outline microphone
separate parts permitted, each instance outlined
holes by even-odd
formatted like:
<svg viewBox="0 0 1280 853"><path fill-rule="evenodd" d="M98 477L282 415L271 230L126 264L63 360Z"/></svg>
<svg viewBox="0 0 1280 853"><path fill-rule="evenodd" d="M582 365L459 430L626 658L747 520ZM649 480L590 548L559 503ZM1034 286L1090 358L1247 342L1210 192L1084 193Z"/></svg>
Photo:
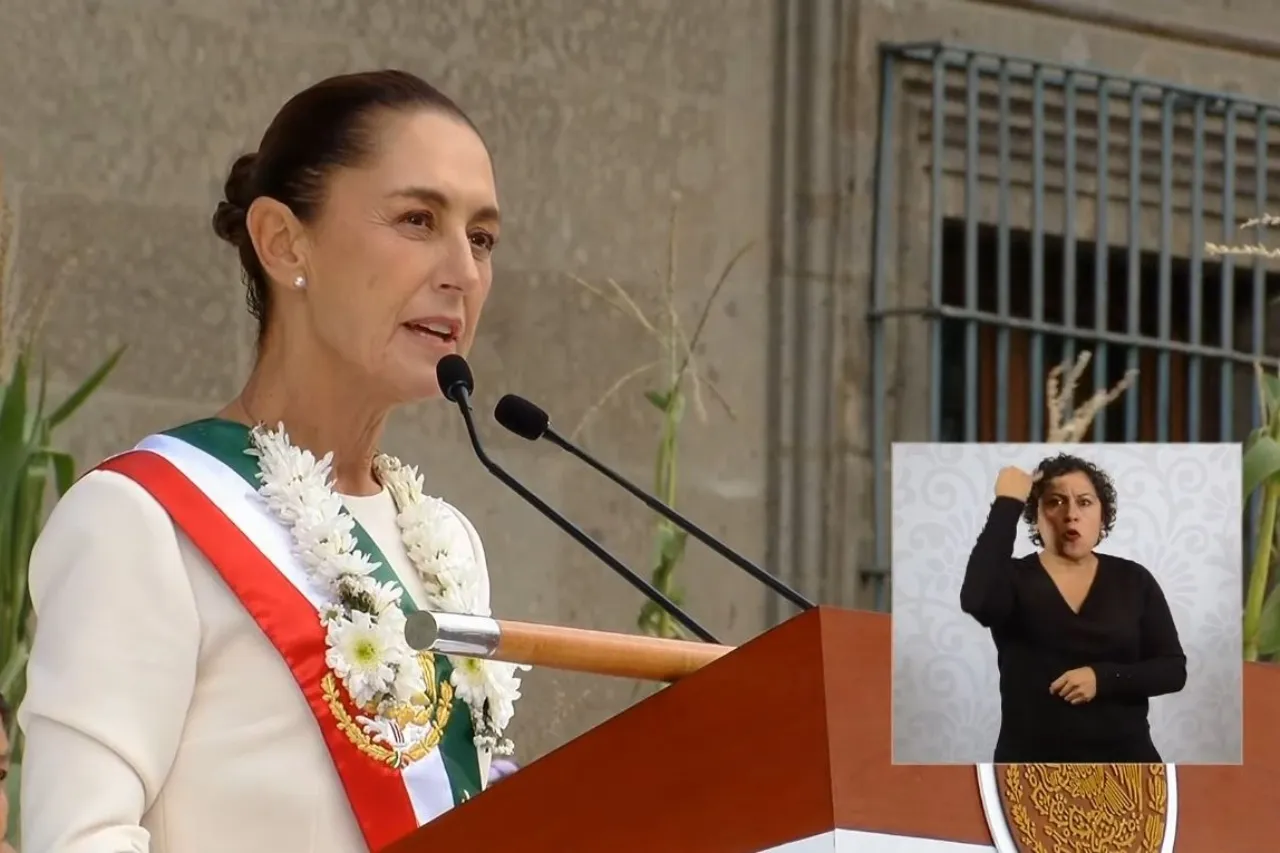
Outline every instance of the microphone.
<svg viewBox="0 0 1280 853"><path fill-rule="evenodd" d="M457 405L465 423L471 445L481 464L500 481L647 597L656 603L677 621L700 639L709 643L719 643L714 636L654 586L620 562L616 557L532 492L488 456L481 443L475 425L470 399L474 386L472 372L466 360L458 354L448 354L439 361L436 368L437 382L444 396Z"/></svg>
<svg viewBox="0 0 1280 853"><path fill-rule="evenodd" d="M510 431L530 441L544 438L584 462L641 501L650 509L668 520L724 558L802 610L812 609L815 605L797 591L736 552L669 506L636 486L551 428L549 415L534 403L516 395L508 394L501 398L495 409L494 415L499 424Z"/></svg>

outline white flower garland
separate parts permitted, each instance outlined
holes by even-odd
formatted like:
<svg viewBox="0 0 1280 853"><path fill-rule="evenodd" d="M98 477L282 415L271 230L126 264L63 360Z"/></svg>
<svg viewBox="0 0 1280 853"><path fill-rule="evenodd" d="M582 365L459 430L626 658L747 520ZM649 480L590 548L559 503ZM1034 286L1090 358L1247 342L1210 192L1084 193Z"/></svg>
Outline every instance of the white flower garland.
<svg viewBox="0 0 1280 853"><path fill-rule="evenodd" d="M309 451L292 446L282 424L275 431L254 427L250 454L259 458L260 493L273 514L290 530L297 553L313 582L332 597L321 609L320 618L326 630L326 665L341 679L356 706L381 713L393 705L406 704L427 691L422 672L404 636L405 617L399 605L404 592L398 585L380 583L370 576L378 566L357 549L353 532L355 523L330 483L332 453L318 460ZM442 500L424 495L422 478L416 470L385 454L375 458L375 472L396 503L402 540L411 562L427 591L430 610L488 616L490 612L480 599L480 571L470 548L455 549L453 543L468 535L457 515ZM503 734L512 717L521 682L514 672L530 667L450 655L453 668L450 679L456 693L470 708L477 747L508 755L513 745Z"/></svg>

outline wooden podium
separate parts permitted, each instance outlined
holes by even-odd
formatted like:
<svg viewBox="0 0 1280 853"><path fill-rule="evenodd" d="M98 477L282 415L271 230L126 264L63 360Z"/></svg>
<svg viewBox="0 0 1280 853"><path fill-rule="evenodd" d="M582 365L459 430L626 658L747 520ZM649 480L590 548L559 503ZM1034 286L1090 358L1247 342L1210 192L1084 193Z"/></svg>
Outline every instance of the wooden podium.
<svg viewBox="0 0 1280 853"><path fill-rule="evenodd" d="M820 607L793 618L540 759L388 848L389 853L426 853L469 849L527 853L758 853L805 839L811 841L786 847L787 853L814 851L1024 851L1036 853L1035 843L996 847L979 788L979 774L973 766L892 766L891 761L891 673L889 616ZM1176 853L1262 853L1275 850L1280 833L1280 810L1276 810L1275 768L1280 768L1280 667L1250 664L1245 667L1245 766L1176 768L1176 799L1164 834L1176 837ZM1166 852L1150 831L1128 848L1097 848L1099 853Z"/></svg>

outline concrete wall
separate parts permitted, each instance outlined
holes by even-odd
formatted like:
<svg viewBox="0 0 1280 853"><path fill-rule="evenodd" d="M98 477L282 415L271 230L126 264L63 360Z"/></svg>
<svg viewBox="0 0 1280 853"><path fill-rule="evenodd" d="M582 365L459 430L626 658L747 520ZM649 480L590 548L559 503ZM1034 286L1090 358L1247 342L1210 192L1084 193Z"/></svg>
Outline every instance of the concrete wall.
<svg viewBox="0 0 1280 853"><path fill-rule="evenodd" d="M845 137L846 167L839 184L852 190L844 210L848 262L832 272L848 280L841 289L840 387L847 415L828 447L827 458L841 460L843 490L832 499L834 517L845 519L843 553L848 565L872 566L872 526L865 520L872 517L870 481L873 463L865 409L871 393L870 337L864 313L870 299L870 270L881 44L942 41L1000 54L1039 58L1280 102L1280 41L1259 35L1274 32L1280 9L1261 0L1194 0L1109 3L1098 0L866 0L847 6L843 23L847 37L842 54L851 86L836 128ZM897 306L922 306L928 299L927 151L904 143L897 151L901 168L894 178L901 193L890 208L891 244L894 248L887 279L890 303ZM887 323L888 378L887 417L890 436L906 440L926 438L929 388L927 323L912 317ZM1132 21L1097 22L1097 16L1079 15L1089 9L1128 14ZM1093 205L1078 206L1077 231L1091 233ZM1187 246L1188 226L1181 220L1173 228ZM1144 219L1144 229L1153 229L1155 209ZM1075 15L1049 14L1046 10L1070 10ZM1240 206L1239 215L1252 215L1252 208Z"/></svg>
<svg viewBox="0 0 1280 853"><path fill-rule="evenodd" d="M118 343L130 347L117 373L63 437L84 464L126 447L147 432L212 412L237 393L249 367L251 330L231 249L217 241L207 224L227 168L237 154L253 148L275 110L300 87L331 73L381 66L405 67L437 83L463 105L491 141L507 219L492 296L473 358L482 410L511 390L543 403L562 425L572 425L623 374L659 356L656 344L632 321L597 304L567 278L618 279L653 313L666 264L670 204L679 195L678 287L689 316L731 254L750 239L764 240L767 204L771 11L767 3L581 2L546 4L538 15L505 0L472 3L149 0L5 0L0 5L0 144L19 216L18 273L25 289L57 283L61 296L47 326L51 372L59 387L86 374ZM401 413L389 432L387 448L423 464L430 488L462 506L486 537L497 613L510 617L616 630L631 630L642 599L499 485L473 460L454 412L438 405ZM758 558L763 544L763 370L765 250L761 246L742 265L708 323L704 368L738 416L733 423L709 400L708 424L689 424L682 474L686 510ZM542 493L639 569L650 559L643 511L561 454L501 436L495 425L486 431L494 450ZM526 761L607 717L636 698L636 685L543 672L531 675L513 734ZM763 628L762 594L735 571L693 548L687 567L689 607L726 641L739 642ZM606 407L585 438L590 447L644 483L651 480L658 421L637 383Z"/></svg>
<svg viewBox="0 0 1280 853"><path fill-rule="evenodd" d="M85 463L126 446L146 432L210 412L236 393L249 365L251 332L230 249L215 241L207 222L228 164L255 142L276 108L295 90L327 74L375 66L399 65L432 79L467 108L492 143L508 220L493 294L474 357L482 406L513 390L544 403L561 424L573 424L620 375L657 355L637 325L589 300L567 277L616 278L657 309L673 194L682 199L677 268L683 303L692 304L731 254L749 239L762 241L733 278L707 329L704 365L738 416L732 421L712 403L709 422L688 425L682 477L686 509L753 557L763 557L828 602L866 601L856 575L872 563L867 309L880 42L944 39L994 51L1038 56L1265 97L1280 89L1280 50L1244 52L1040 13L1035 2L951 0L612 0L543 3L271 0L6 0L0 4L0 143L19 212L18 272L27 288L57 282L62 294L49 326L52 374L61 384L81 376L117 344L128 343L127 361L64 438ZM489 478L472 459L452 411L428 405L396 419L387 447L424 465L432 488L459 503L479 525L489 549L497 612L513 617L628 631L640 599ZM646 521L631 503L549 449L518 444L490 429L489 440L513 469L637 566L649 559ZM606 718L639 696L636 685L539 672L531 675L515 733L526 761ZM728 641L742 641L786 613L730 568L694 548L685 571L691 608ZM586 437L591 447L643 481L649 478L657 424L637 385L606 407ZM1134 0L1122 6L1145 20L1244 34L1266 32L1280 15L1267 0ZM924 361L900 326L891 330L890 425L908 436L928 393ZM920 276L904 263L890 278L896 294L919 293Z"/></svg>

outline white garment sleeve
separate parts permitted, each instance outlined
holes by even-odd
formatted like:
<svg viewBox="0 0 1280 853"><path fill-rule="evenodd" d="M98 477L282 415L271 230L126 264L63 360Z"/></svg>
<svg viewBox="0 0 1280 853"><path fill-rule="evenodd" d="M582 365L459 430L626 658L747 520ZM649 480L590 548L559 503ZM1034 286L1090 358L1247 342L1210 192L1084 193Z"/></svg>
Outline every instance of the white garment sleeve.
<svg viewBox="0 0 1280 853"><path fill-rule="evenodd" d="M28 691L18 715L26 740L22 771L21 817L24 853L146 853L151 837L139 824L165 782L177 751L195 681L200 638L199 616L173 524L162 507L134 482L111 472L89 472L62 498L43 529L32 556L29 583L38 621L28 672Z"/></svg>

